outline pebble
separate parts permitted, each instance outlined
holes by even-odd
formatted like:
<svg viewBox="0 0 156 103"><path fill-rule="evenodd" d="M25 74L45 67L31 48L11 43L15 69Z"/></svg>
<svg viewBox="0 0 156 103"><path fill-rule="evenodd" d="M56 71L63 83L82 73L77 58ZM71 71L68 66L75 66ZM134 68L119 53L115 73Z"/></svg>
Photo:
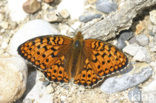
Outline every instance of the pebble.
<svg viewBox="0 0 156 103"><path fill-rule="evenodd" d="M128 74L123 74L122 76L118 77L111 77L105 80L103 84L101 86L101 91L102 91L108 94L119 92L125 90L129 88L131 88L144 82L145 81L152 75L153 71L151 67L149 66L145 66L147 67L143 67L140 72L132 74L126 73Z"/></svg>
<svg viewBox="0 0 156 103"><path fill-rule="evenodd" d="M31 14L37 12L39 9L40 11L41 6L40 2L39 2L36 0L28 0L23 4L23 8L25 12Z"/></svg>
<svg viewBox="0 0 156 103"><path fill-rule="evenodd" d="M5 28L3 29L7 29L9 24L9 23L5 21L1 21L0 23L0 27Z"/></svg>
<svg viewBox="0 0 156 103"><path fill-rule="evenodd" d="M134 60L142 62L147 62L147 63L151 62L151 57L149 51L144 47L140 47L137 52L133 58Z"/></svg>
<svg viewBox="0 0 156 103"><path fill-rule="evenodd" d="M125 31L121 33L118 39L120 39L124 41L128 41L129 40L133 37L134 37L134 35L132 31Z"/></svg>
<svg viewBox="0 0 156 103"><path fill-rule="evenodd" d="M87 0L88 3L91 4L95 3L97 1L95 0Z"/></svg>
<svg viewBox="0 0 156 103"><path fill-rule="evenodd" d="M149 41L148 37L144 34L139 34L141 35L137 35L136 38L137 42L142 46L146 46L149 42Z"/></svg>
<svg viewBox="0 0 156 103"><path fill-rule="evenodd" d="M52 25L49 23L43 20L37 19L35 20L33 20L28 22L21 27L13 36L10 41L8 49L8 52L13 55L18 55L17 50L18 46L26 41L35 37L40 36L54 34L58 34L58 30L56 29L54 25Z"/></svg>
<svg viewBox="0 0 156 103"><path fill-rule="evenodd" d="M1 12L0 14L0 21L1 21L5 18L3 14Z"/></svg>
<svg viewBox="0 0 156 103"><path fill-rule="evenodd" d="M151 52L156 52L156 42L153 42L153 41L149 43L149 47Z"/></svg>
<svg viewBox="0 0 156 103"><path fill-rule="evenodd" d="M133 37L128 41L130 44L137 43L136 38L135 36Z"/></svg>
<svg viewBox="0 0 156 103"><path fill-rule="evenodd" d="M117 46L119 49L123 49L126 45L125 41L121 40L123 39L118 39L117 42Z"/></svg>
<svg viewBox="0 0 156 103"><path fill-rule="evenodd" d="M24 11L22 7L24 3L26 0L8 0L8 5L9 15L12 21L18 22L22 21L26 18L28 14Z"/></svg>
<svg viewBox="0 0 156 103"><path fill-rule="evenodd" d="M149 92L149 93L153 91L156 91L156 79L155 75L152 79L152 81L150 82L142 88L142 91L145 92ZM156 67L154 68L155 70L156 68Z"/></svg>
<svg viewBox="0 0 156 103"><path fill-rule="evenodd" d="M55 11L50 11L52 12L46 12L44 16L43 15L43 19L49 22L60 22L61 20L57 15Z"/></svg>
<svg viewBox="0 0 156 103"><path fill-rule="evenodd" d="M99 18L103 15L99 14L88 14L84 15L81 15L79 18L80 21L85 23L90 21L96 18Z"/></svg>
<svg viewBox="0 0 156 103"><path fill-rule="evenodd" d="M150 10L150 19L152 23L156 25L156 10L152 10L151 12Z"/></svg>
<svg viewBox="0 0 156 103"><path fill-rule="evenodd" d="M132 102L130 103L143 103L141 102L142 100L141 90L137 87L136 87L134 88L128 92L128 96L130 101Z"/></svg>
<svg viewBox="0 0 156 103"><path fill-rule="evenodd" d="M117 11L116 10L118 7L116 3L111 1L112 0L97 0L96 5L96 9L100 11L105 13L109 13L113 11Z"/></svg>
<svg viewBox="0 0 156 103"><path fill-rule="evenodd" d="M49 3L51 3L55 1L53 0L44 0L44 2Z"/></svg>
<svg viewBox="0 0 156 103"><path fill-rule="evenodd" d="M66 19L69 18L70 15L67 9L64 9L59 12L62 17Z"/></svg>
<svg viewBox="0 0 156 103"><path fill-rule="evenodd" d="M140 48L140 46L136 43L132 43L134 44L130 44L126 46L123 50L125 52L132 56L135 56L138 51Z"/></svg>
<svg viewBox="0 0 156 103"><path fill-rule="evenodd" d="M125 41L126 41L132 38L133 36L133 32L129 31L125 31L123 32L122 32L117 40L117 46L119 49L123 49L126 45Z"/></svg>
<svg viewBox="0 0 156 103"><path fill-rule="evenodd" d="M0 82L0 103L12 103L12 102L17 100L18 99L22 96L26 89L27 77L27 66L24 60L19 57L9 56L1 56L0 59L0 79L1 77Z"/></svg>
<svg viewBox="0 0 156 103"><path fill-rule="evenodd" d="M156 78L155 73L152 78L151 80L150 78L150 80L147 85L147 82L142 88L142 97L145 97L143 98L142 99L143 103L145 102L148 103L155 103L156 99L156 91L155 93L156 89ZM153 68L153 70L156 70L156 60L155 62L151 62L150 64Z"/></svg>

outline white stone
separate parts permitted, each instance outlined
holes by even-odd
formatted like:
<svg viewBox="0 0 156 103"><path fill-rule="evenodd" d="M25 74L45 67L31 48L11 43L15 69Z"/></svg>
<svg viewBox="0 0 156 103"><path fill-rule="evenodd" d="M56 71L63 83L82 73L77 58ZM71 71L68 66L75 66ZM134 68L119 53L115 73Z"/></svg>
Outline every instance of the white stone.
<svg viewBox="0 0 156 103"><path fill-rule="evenodd" d="M156 42L150 42L149 46L150 48L151 53L152 52L156 52Z"/></svg>
<svg viewBox="0 0 156 103"><path fill-rule="evenodd" d="M61 16L64 18L68 18L70 16L68 11L65 9L61 11L60 12Z"/></svg>
<svg viewBox="0 0 156 103"><path fill-rule="evenodd" d="M5 29L7 29L9 24L7 24L9 23L5 21L1 21L0 24L1 27Z"/></svg>
<svg viewBox="0 0 156 103"><path fill-rule="evenodd" d="M152 23L156 25L156 10L152 10L150 13L150 19Z"/></svg>
<svg viewBox="0 0 156 103"><path fill-rule="evenodd" d="M138 44L134 43L129 45L128 45L122 50L125 52L131 55L131 56L135 56L135 55L138 51L140 47Z"/></svg>
<svg viewBox="0 0 156 103"><path fill-rule="evenodd" d="M28 101L33 101L33 103L54 103L52 102L53 98L53 95L48 92L50 91L47 91L47 87L43 85L43 83L44 82L40 81L40 77L42 76L39 76L43 74L42 73L38 71L37 70L36 82L32 89L31 88L31 92L30 90L29 92L26 96L24 100L24 101L30 100ZM25 103L27 102L23 102Z"/></svg>
<svg viewBox="0 0 156 103"><path fill-rule="evenodd" d="M138 43L142 46L146 46L149 42L149 40L147 36L143 34L141 35L136 36L136 39Z"/></svg>
<svg viewBox="0 0 156 103"><path fill-rule="evenodd" d="M47 35L58 34L58 32L56 28L54 26L43 20L34 20L30 21L24 25L23 26L23 27L18 30L11 39L8 50L9 53L13 55L18 55L17 50L18 46L26 41L35 37L40 36Z"/></svg>
<svg viewBox="0 0 156 103"><path fill-rule="evenodd" d="M51 11L53 12L48 12L44 15L43 19L49 22L55 22L59 21L59 20L58 16L57 16L55 11Z"/></svg>
<svg viewBox="0 0 156 103"><path fill-rule="evenodd" d="M24 61L24 60L19 57L1 56L0 59L0 103L10 103L20 98L23 94L26 88L27 76L27 66Z"/></svg>
<svg viewBox="0 0 156 103"><path fill-rule="evenodd" d="M1 22L4 18L4 16L1 12L0 14L0 20Z"/></svg>
<svg viewBox="0 0 156 103"><path fill-rule="evenodd" d="M141 61L150 62L151 61L151 57L149 52L146 48L142 47L137 51L137 52L133 58L134 60Z"/></svg>
<svg viewBox="0 0 156 103"><path fill-rule="evenodd" d="M28 14L25 12L24 13L23 6L24 2L28 1L26 0L8 0L8 4L9 14L12 20L12 21L19 22L23 20L27 17Z"/></svg>
<svg viewBox="0 0 156 103"><path fill-rule="evenodd" d="M58 11L61 11L65 9L69 12L71 19L78 19L80 15L82 15L85 9L84 10L85 0L65 0L61 1L61 2L58 6Z"/></svg>
<svg viewBox="0 0 156 103"><path fill-rule="evenodd" d="M144 92L155 91L156 91L156 75L153 79L152 77L152 82L148 83L148 85L146 85L142 88Z"/></svg>
<svg viewBox="0 0 156 103"><path fill-rule="evenodd" d="M145 84L142 88L142 96L144 97L143 100L144 101L146 101L146 103L155 103L156 94L155 90L156 92L156 75L154 74L152 78L149 80L148 85L146 82ZM156 70L156 66L155 65L154 70ZM156 63L155 61L154 63Z"/></svg>

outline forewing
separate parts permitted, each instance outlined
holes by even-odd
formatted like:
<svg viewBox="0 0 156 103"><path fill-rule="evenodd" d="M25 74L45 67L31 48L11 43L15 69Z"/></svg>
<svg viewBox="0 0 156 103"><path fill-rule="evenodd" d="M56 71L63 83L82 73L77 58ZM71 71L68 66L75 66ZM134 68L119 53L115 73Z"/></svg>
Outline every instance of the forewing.
<svg viewBox="0 0 156 103"><path fill-rule="evenodd" d="M69 72L65 66L69 64L64 64L65 60L69 57L65 55L70 51L73 40L74 39L64 36L60 35L52 36L48 35L50 36L45 36L37 37L28 41L27 41L19 46L18 51L19 54L24 58L31 63L41 71L42 71L49 80L62 81L68 81L63 79L65 76L65 78L69 78L68 77L67 73ZM62 79L60 79L61 77Z"/></svg>

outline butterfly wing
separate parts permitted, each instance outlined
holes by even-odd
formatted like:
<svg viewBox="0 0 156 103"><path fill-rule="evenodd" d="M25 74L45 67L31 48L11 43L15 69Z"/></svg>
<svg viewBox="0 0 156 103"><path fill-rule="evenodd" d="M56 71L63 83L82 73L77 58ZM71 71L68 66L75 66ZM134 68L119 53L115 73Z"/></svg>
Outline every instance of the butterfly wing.
<svg viewBox="0 0 156 103"><path fill-rule="evenodd" d="M119 71L125 67L127 65L128 61L127 57L125 56L123 52L119 50L114 46L108 43L104 42L100 40L92 39L87 39L85 40L84 41L83 52L85 57L82 68L80 70L76 75L74 80L76 84L79 84L87 86L92 86L96 85L99 81L103 80L105 76L107 76L117 71Z"/></svg>
<svg viewBox="0 0 156 103"><path fill-rule="evenodd" d="M19 54L24 58L31 63L41 71L43 72L48 79L53 81L68 82L70 78L70 75L66 75L71 71L68 71L66 67L68 64L67 60L69 60L68 57L70 57L70 53L70 49L72 45L73 39L65 36L60 35L52 36L48 35L50 36L45 36L37 37L28 41L27 41L19 46L18 51ZM67 53L68 51L69 53Z"/></svg>

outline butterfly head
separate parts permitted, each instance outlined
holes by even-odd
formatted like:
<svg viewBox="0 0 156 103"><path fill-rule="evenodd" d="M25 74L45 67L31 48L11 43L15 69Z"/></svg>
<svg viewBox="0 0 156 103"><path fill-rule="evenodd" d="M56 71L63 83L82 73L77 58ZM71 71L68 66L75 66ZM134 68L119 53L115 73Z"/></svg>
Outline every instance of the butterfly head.
<svg viewBox="0 0 156 103"><path fill-rule="evenodd" d="M83 44L82 45L83 41L83 37L81 33L82 32L78 32L75 37L74 39L73 46L73 47L78 48L82 46Z"/></svg>

